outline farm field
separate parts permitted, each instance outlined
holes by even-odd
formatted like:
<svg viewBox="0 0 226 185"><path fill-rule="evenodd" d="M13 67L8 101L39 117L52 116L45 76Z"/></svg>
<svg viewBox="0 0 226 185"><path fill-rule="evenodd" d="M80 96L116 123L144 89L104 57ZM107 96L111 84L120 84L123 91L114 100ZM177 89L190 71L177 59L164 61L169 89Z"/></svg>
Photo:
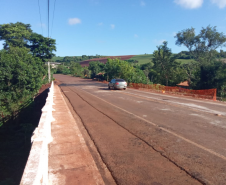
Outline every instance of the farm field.
<svg viewBox="0 0 226 185"><path fill-rule="evenodd" d="M89 62L94 61L99 61L103 63L106 63L108 58L115 59L116 58L120 58L122 60L126 60L130 59L136 55L125 55L123 56L108 56L104 58L96 58L88 60L87 60L80 62L81 66L84 66L82 67L90 65L89 64Z"/></svg>
<svg viewBox="0 0 226 185"><path fill-rule="evenodd" d="M99 61L105 63L106 63L108 58L121 58L121 60L137 60L138 62L138 64L144 64L152 61L153 57L153 54L145 54L143 55L132 55L116 56L101 56L101 58L96 58L88 60L82 61L79 63L83 66L87 66L90 61ZM183 64L188 63L195 60L190 59L176 59L176 61L178 61L179 63L179 61ZM52 61L63 60L64 57L62 57L56 56L58 57L54 57L53 56ZM77 56L75 57L81 58L81 56Z"/></svg>

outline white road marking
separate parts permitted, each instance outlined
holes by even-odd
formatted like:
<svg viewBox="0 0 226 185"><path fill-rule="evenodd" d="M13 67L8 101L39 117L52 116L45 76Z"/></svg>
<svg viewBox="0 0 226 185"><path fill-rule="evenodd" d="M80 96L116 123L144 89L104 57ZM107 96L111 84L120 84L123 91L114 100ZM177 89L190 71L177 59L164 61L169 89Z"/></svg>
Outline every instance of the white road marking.
<svg viewBox="0 0 226 185"><path fill-rule="evenodd" d="M222 112L210 109L206 107L197 105L192 103L182 103L169 100L163 100L160 98L146 96L133 93L129 93L127 92L124 94L130 94L135 95L140 97L149 98L147 99L152 99L160 101L164 102L163 101L173 104L176 104L195 109L200 111L209 113L214 114L226 115L226 112Z"/></svg>
<svg viewBox="0 0 226 185"><path fill-rule="evenodd" d="M91 95L92 96L101 100L119 109L124 111L125 112L138 118L145 121L146 122L154 126L155 126L164 131L175 136L175 137L179 137L178 138L183 140L197 147L214 155L224 160L226 160L226 157L225 156L218 153L201 145L186 138L174 132L160 126L152 122L145 119L130 112L115 105L109 102L107 102L107 101L92 94L86 91L85 91L86 93Z"/></svg>

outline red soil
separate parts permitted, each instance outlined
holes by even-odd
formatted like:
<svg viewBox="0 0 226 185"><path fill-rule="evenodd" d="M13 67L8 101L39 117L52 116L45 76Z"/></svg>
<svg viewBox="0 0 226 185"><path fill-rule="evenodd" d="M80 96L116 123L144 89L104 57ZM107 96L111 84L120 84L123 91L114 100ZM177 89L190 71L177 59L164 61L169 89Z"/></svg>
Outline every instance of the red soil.
<svg viewBox="0 0 226 185"><path fill-rule="evenodd" d="M105 64L106 63L108 58L114 59L117 58L123 60L127 60L137 55L127 55L123 56L110 56L103 58L96 58L80 62L81 66L85 67L83 66L89 66L89 62L94 61L100 61L100 62Z"/></svg>

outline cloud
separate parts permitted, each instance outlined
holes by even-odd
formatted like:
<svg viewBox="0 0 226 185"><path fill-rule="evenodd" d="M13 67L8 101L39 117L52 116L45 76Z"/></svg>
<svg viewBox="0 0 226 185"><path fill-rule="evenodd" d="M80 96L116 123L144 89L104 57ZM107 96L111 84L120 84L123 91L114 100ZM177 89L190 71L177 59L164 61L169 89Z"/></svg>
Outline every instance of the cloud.
<svg viewBox="0 0 226 185"><path fill-rule="evenodd" d="M103 25L102 21L101 23L98 23L98 26L102 26Z"/></svg>
<svg viewBox="0 0 226 185"><path fill-rule="evenodd" d="M136 34L134 34L134 37L137 38L139 36Z"/></svg>
<svg viewBox="0 0 226 185"><path fill-rule="evenodd" d="M140 4L140 6L145 6L147 4L143 1L141 1Z"/></svg>
<svg viewBox="0 0 226 185"><path fill-rule="evenodd" d="M226 5L226 0L211 0L212 3L217 4L218 7L220 8L224 8Z"/></svg>
<svg viewBox="0 0 226 185"><path fill-rule="evenodd" d="M113 29L115 28L115 25L113 24L110 25L112 30Z"/></svg>
<svg viewBox="0 0 226 185"><path fill-rule="evenodd" d="M203 0L174 0L174 4L175 3L185 8L189 9L193 9L201 7L203 3Z"/></svg>
<svg viewBox="0 0 226 185"><path fill-rule="evenodd" d="M71 25L80 24L81 22L82 21L78 18L71 18L68 20L68 24Z"/></svg>
<svg viewBox="0 0 226 185"><path fill-rule="evenodd" d="M162 43L167 40L163 39L159 40L155 39L154 42L155 44L159 45L164 44Z"/></svg>

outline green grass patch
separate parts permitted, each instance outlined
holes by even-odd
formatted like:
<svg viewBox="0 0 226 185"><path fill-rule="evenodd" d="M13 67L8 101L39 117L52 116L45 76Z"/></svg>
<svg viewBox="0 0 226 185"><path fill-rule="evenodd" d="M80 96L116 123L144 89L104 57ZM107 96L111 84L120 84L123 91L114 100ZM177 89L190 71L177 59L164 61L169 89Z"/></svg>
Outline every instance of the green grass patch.
<svg viewBox="0 0 226 185"><path fill-rule="evenodd" d="M153 55L151 54L148 54L144 55L137 55L129 59L130 60L137 60L138 62L138 64L143 64L148 63L152 61Z"/></svg>

